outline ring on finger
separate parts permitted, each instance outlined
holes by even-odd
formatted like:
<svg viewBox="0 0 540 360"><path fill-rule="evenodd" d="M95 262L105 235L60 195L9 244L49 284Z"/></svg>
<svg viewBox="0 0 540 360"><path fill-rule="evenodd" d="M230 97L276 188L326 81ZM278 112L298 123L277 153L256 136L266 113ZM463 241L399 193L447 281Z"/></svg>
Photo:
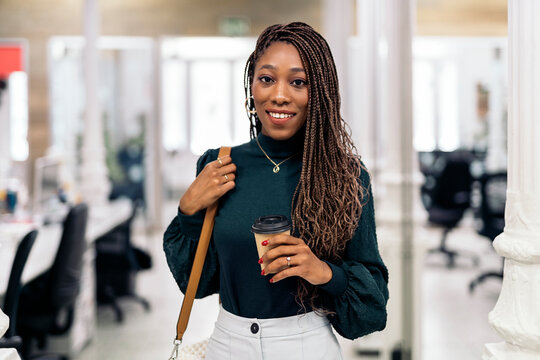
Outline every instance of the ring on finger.
<svg viewBox="0 0 540 360"><path fill-rule="evenodd" d="M229 180L229 178L227 174L224 175L226 182L230 181Z"/></svg>
<svg viewBox="0 0 540 360"><path fill-rule="evenodd" d="M223 167L223 163L220 157L218 157L217 160L221 167L222 165Z"/></svg>
<svg viewBox="0 0 540 360"><path fill-rule="evenodd" d="M287 261L287 266L290 267L291 265L290 260L291 262L291 259L289 255L286 259Z"/></svg>

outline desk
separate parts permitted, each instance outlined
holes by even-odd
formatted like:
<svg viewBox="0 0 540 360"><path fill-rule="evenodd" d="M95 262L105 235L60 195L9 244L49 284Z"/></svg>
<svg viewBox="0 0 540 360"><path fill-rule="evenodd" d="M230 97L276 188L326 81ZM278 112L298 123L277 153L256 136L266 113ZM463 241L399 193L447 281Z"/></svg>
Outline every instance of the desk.
<svg viewBox="0 0 540 360"><path fill-rule="evenodd" d="M74 323L72 329L68 335L60 338L57 342L53 337L50 342L53 348L65 353L74 354L81 350L84 345L91 339L95 326L95 269L94 265L95 253L93 242L98 238L129 218L132 211L131 201L127 199L119 199L102 206L96 206L90 207L86 233L87 248L83 256L83 267L81 283L81 291L77 299ZM25 234L35 228L38 228L38 235L35 242L22 275L22 283L25 284L46 271L52 266L62 236L62 224L54 224L43 226L20 223L16 224L0 224L0 297L6 291L14 255L18 244Z"/></svg>
<svg viewBox="0 0 540 360"><path fill-rule="evenodd" d="M15 348L0 348L0 360L20 360L20 358ZM8 328L9 324L9 320L7 316L3 313L1 309L0 310L0 339L4 335Z"/></svg>
<svg viewBox="0 0 540 360"><path fill-rule="evenodd" d="M33 229L38 229L38 235L28 258L27 263L23 272L21 281L24 284L30 281L46 271L52 266L60 241L62 230L61 224L57 224L44 226L38 226L34 224L0 224L0 296L4 295L7 288L10 273L16 250L19 243L26 234Z"/></svg>
<svg viewBox="0 0 540 360"><path fill-rule="evenodd" d="M18 244L22 239L26 233L36 228L38 229L38 235L30 254L22 276L22 283L24 284L30 281L46 271L52 266L61 239L62 229L62 224L52 224L44 226L38 226L34 224L17 223L15 224L0 224L0 296L3 296L6 291L14 255ZM92 207L89 210L89 217L86 232L86 239L88 244L92 244L95 240L122 222L128 219L132 210L131 205L131 201L127 199L118 199L104 206Z"/></svg>
<svg viewBox="0 0 540 360"><path fill-rule="evenodd" d="M0 360L21 360L18 354L16 349L12 348L8 348L6 349L0 349Z"/></svg>

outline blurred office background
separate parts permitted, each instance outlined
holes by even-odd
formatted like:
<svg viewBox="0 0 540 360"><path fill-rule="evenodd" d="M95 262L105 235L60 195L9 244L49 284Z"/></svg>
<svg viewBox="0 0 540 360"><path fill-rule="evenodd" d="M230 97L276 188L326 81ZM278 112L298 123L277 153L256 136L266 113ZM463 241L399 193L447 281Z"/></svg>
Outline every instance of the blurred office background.
<svg viewBox="0 0 540 360"><path fill-rule="evenodd" d="M396 129L387 119L394 104L385 102L387 72L376 72L367 80L366 50L376 49L378 62L371 67L381 70L388 44L374 40L385 21L372 18L374 27L365 26L371 4L362 0L226 1L56 1L52 2L0 0L0 262L5 263L0 273L0 306L9 295L8 281L16 250L27 230L39 224L37 239L25 263L21 283L31 284L58 268L81 267L82 292L75 291L71 302L56 307L57 312L39 314L63 323L55 328L45 321L35 329L36 318L20 316L21 328L44 342L24 351L68 354L73 359L163 359L169 354L182 297L167 269L161 247L161 234L176 211L178 200L194 177L196 159L207 149L249 141L249 127L244 109L243 70L258 33L270 24L304 20L328 38L338 65L343 102L343 116L349 124L358 150L374 177L375 204L394 201L385 185ZM414 227L412 250L414 255L413 288L402 286L400 255L383 223L379 235L380 250L391 271L389 329L352 342L340 338L346 359L398 359L407 318L400 315L402 298L413 299L414 323L409 326L414 359L480 359L484 344L501 341L486 318L497 302L502 282L502 258L493 250L492 241L503 229L506 186L507 61L507 0L417 0L415 5L412 68L414 189L412 194ZM77 202L89 204L84 249L78 251L78 264L63 264L55 257L63 236L69 236L65 220ZM217 312L217 296L196 302L186 340L192 343L209 335ZM384 207L377 211L378 221L390 218ZM95 52L85 52L85 44L95 45ZM34 292L31 296L46 297L47 293ZM31 265L46 256L43 264Z"/></svg>

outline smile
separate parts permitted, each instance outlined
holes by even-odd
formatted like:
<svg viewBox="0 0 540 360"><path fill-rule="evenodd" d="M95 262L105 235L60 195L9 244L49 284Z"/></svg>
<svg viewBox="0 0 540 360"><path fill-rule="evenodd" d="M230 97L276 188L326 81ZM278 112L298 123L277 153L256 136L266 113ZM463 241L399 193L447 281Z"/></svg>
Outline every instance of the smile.
<svg viewBox="0 0 540 360"><path fill-rule="evenodd" d="M274 118L279 119L283 119L290 118L294 116L294 113L284 113L268 112L269 115Z"/></svg>

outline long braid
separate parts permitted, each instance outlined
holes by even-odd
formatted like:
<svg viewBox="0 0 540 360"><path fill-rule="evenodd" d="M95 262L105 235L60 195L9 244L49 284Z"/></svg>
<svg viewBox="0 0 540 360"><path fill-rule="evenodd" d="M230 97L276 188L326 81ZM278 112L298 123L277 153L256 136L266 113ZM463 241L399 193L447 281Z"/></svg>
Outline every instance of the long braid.
<svg viewBox="0 0 540 360"><path fill-rule="evenodd" d="M301 175L293 196L291 217L293 228L319 258L332 261L338 260L343 256L346 244L353 236L358 224L367 190L363 188L359 180L361 171L365 171L356 152L346 124L340 114L340 99L337 73L332 55L328 45L324 38L308 25L299 21L285 25L273 25L264 30L257 40L256 48L247 61L245 69L244 84L246 97L250 99L255 65L264 52L273 42L280 41L292 44L299 52L306 74L309 90L309 96L306 121ZM318 288L301 279L298 281L297 302L305 309L306 300L314 310L328 312L317 305ZM256 114L248 114L250 121L250 137L255 137L263 128ZM249 99L248 106L250 110L255 110L254 102Z"/></svg>

